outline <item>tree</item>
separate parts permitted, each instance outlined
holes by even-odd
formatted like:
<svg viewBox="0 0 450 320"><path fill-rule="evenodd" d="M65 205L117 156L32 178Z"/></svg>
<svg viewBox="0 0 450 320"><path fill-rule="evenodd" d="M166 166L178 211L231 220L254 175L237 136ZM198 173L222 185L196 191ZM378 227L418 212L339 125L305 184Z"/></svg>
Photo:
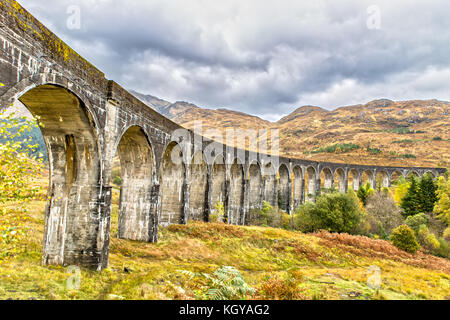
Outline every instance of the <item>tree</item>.
<svg viewBox="0 0 450 320"><path fill-rule="evenodd" d="M402 224L403 218L401 214L401 210L397 207L393 198L388 193L384 192L377 192L368 199L366 209L368 217L367 217L370 224L371 233L377 234L383 238L387 238L388 234L390 234L394 228L395 228Z"/></svg>
<svg viewBox="0 0 450 320"><path fill-rule="evenodd" d="M434 206L437 201L437 197L436 193L437 187L433 180L432 176L426 173L421 179L419 184L419 188L418 199L419 203L418 204L420 212L428 213L433 212Z"/></svg>
<svg viewBox="0 0 450 320"><path fill-rule="evenodd" d="M413 230L409 227L405 225L402 225L393 230L390 236L393 245L402 250L414 254L421 248L417 241Z"/></svg>
<svg viewBox="0 0 450 320"><path fill-rule="evenodd" d="M358 198L360 199L364 206L366 206L368 198L374 193L374 189L371 186L369 182L367 182L365 186L360 187L357 193Z"/></svg>
<svg viewBox="0 0 450 320"><path fill-rule="evenodd" d="M438 214L439 219L449 226L450 224L450 179L447 175L445 178L441 176L438 180L437 187L437 196L438 200L434 208L434 213Z"/></svg>
<svg viewBox="0 0 450 320"><path fill-rule="evenodd" d="M14 254L17 250L17 244L26 234L26 230L23 222L27 219L25 214L27 211L25 205L28 201L35 198L41 188L34 186L33 179L37 178L41 175L43 166L43 157L32 156L38 145L31 145L32 138L25 138L20 141L19 137L26 134L37 127L37 122L28 120L25 118L17 118L12 114L8 115L4 112L0 112L0 138L3 142L0 146L0 205L3 205L0 209L0 261L6 259Z"/></svg>
<svg viewBox="0 0 450 320"><path fill-rule="evenodd" d="M417 180L413 175L412 175L410 179L410 184L408 190L406 194L403 198L400 207L404 210L403 214L405 217L415 215L419 213L418 185Z"/></svg>
<svg viewBox="0 0 450 320"><path fill-rule="evenodd" d="M295 217L296 228L304 232L312 232L320 230L326 230L331 232L348 233L357 233L363 218L363 213L359 205L357 197L337 192L319 196L315 203L308 202L298 208Z"/></svg>

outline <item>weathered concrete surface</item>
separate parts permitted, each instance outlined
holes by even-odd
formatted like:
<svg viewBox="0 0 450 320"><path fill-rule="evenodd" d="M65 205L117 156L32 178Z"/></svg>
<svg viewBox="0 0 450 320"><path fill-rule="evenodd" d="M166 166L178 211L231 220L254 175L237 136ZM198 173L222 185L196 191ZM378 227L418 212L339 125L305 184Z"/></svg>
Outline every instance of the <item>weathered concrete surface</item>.
<svg viewBox="0 0 450 320"><path fill-rule="evenodd" d="M244 187L245 189L244 180L244 170L242 164L238 163L237 159L232 165L230 169L230 191L227 212L228 224L240 224L242 220L243 213L244 195Z"/></svg>
<svg viewBox="0 0 450 320"><path fill-rule="evenodd" d="M262 182L261 169L258 163L252 163L249 168L249 187L248 191L249 197L249 209L261 209L262 205Z"/></svg>
<svg viewBox="0 0 450 320"><path fill-rule="evenodd" d="M436 177L446 169L367 166L316 162L297 159L273 158L267 155L242 150L203 138L181 127L152 110L116 83L105 78L104 74L80 56L32 16L15 1L0 0L0 82L4 84L0 89L0 108L4 108L19 99L45 125L41 130L48 148L51 175L48 193L51 197L46 209L43 260L46 264L68 265L75 264L95 269L107 268L109 255L111 196L111 173L115 156L119 154L123 178L120 201L119 236L130 240L158 241L158 226L173 223L187 223L189 219L209 221L209 217L218 201L223 203L229 223L242 224L250 208L260 208L263 199L274 206L278 205L278 189L286 199L282 208L289 212L305 201L312 201L321 190L321 172L327 171L325 186L334 185L342 191L346 190L350 177L356 191L365 179L375 186L377 175L387 187L395 176L422 175L429 172ZM197 163L195 157L203 152L205 158ZM236 158L241 159L240 163L233 163Z"/></svg>
<svg viewBox="0 0 450 320"><path fill-rule="evenodd" d="M284 165L281 165L278 171L278 204L281 205L280 209L284 210L284 211L289 213L291 208L290 206L291 196L290 174L287 166L283 164Z"/></svg>
<svg viewBox="0 0 450 320"><path fill-rule="evenodd" d="M191 166L191 174L190 203L190 214L189 219L199 221L208 221L208 168L203 155L201 151L195 153Z"/></svg>
<svg viewBox="0 0 450 320"><path fill-rule="evenodd" d="M152 230L155 217L151 209L152 185L154 181L155 167L153 152L145 134L140 127L134 126L127 130L121 139L118 148L118 152L120 159L122 183L121 182L119 213L119 224L118 234L119 238L142 241L151 241L152 237Z"/></svg>

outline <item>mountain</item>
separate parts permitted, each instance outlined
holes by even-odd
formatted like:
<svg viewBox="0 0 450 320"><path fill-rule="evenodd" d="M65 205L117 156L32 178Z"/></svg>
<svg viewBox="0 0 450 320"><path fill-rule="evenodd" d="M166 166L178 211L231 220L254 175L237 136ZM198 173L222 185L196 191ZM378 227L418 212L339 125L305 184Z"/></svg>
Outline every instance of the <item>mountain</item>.
<svg viewBox="0 0 450 320"><path fill-rule="evenodd" d="M359 164L371 164L401 166L433 166L450 167L450 102L435 100L394 101L387 99L381 99L362 104L341 107L331 111L315 106L303 106L276 122L270 122L257 117L240 112L224 109L206 109L184 102L170 103L152 96L139 95L137 97L162 114L183 126L192 129L197 122L202 119L203 134L210 138L215 138L218 129L225 136L226 129L252 129L256 130L279 129L280 137L279 143L281 155L318 161L328 161ZM239 132L236 140L241 143L240 147L248 147L245 133ZM257 140L264 141L265 137L258 131Z"/></svg>

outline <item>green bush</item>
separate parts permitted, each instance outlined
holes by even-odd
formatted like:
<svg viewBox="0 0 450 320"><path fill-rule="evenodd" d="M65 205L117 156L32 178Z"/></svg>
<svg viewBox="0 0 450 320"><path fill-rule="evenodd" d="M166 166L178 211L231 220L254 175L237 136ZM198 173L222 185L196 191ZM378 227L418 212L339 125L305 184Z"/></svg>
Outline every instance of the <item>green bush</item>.
<svg viewBox="0 0 450 320"><path fill-rule="evenodd" d="M450 241L450 227L447 227L444 232L443 234L443 238L447 241Z"/></svg>
<svg viewBox="0 0 450 320"><path fill-rule="evenodd" d="M427 216L424 213L420 213L412 216L408 216L405 221L405 224L411 228L417 234L421 226L423 225L427 226L429 222L429 220Z"/></svg>
<svg viewBox="0 0 450 320"><path fill-rule="evenodd" d="M281 227L283 223L283 215L281 211L274 208L267 202L263 201L262 210L256 209L252 209L247 216L246 221L246 225L266 226L275 227Z"/></svg>
<svg viewBox="0 0 450 320"><path fill-rule="evenodd" d="M416 239L414 232L411 228L406 225L401 225L393 230L390 236L390 238L394 246L395 246L401 250L411 253L416 253L420 248L420 246Z"/></svg>
<svg viewBox="0 0 450 320"><path fill-rule="evenodd" d="M348 152L354 150L356 150L362 148L358 145L351 143L347 143L345 144L336 144L329 146L313 150L313 151L309 152L313 154L322 153L341 153Z"/></svg>
<svg viewBox="0 0 450 320"><path fill-rule="evenodd" d="M349 194L337 193L322 195L317 198L316 203L309 202L302 205L297 209L295 216L295 221L296 229L305 232L314 232L320 230L327 230L331 232L347 233L358 234L358 229L363 219L363 213L356 197Z"/></svg>
<svg viewBox="0 0 450 320"><path fill-rule="evenodd" d="M218 222L226 222L225 215L225 211L224 204L221 202L219 202L215 204L213 213L209 215L209 222L215 223Z"/></svg>
<svg viewBox="0 0 450 320"><path fill-rule="evenodd" d="M369 198L374 192L374 190L369 182L368 181L365 185L360 187L357 193L358 198L360 199L364 206L366 206L367 202L367 201Z"/></svg>
<svg viewBox="0 0 450 320"><path fill-rule="evenodd" d="M439 247L432 253L435 254L437 256L445 258L450 259L450 243L443 238L438 238L439 243Z"/></svg>
<svg viewBox="0 0 450 320"><path fill-rule="evenodd" d="M433 252L439 248L440 244L433 233L431 233L426 225L421 225L417 233L417 239L420 244L421 245L426 249L431 252Z"/></svg>
<svg viewBox="0 0 450 320"><path fill-rule="evenodd" d="M247 284L241 273L236 268L229 266L222 266L211 274L203 273L202 272L196 273L185 270L180 270L179 272L187 276L191 279L197 278L200 285L200 289L195 291L197 299L202 300L238 300L243 299L254 294L255 290Z"/></svg>

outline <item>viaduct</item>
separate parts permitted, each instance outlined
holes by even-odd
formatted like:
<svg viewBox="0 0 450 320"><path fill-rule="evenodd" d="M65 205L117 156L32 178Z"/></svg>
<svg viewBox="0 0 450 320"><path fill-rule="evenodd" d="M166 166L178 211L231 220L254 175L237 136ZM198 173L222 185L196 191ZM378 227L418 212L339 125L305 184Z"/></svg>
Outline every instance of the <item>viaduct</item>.
<svg viewBox="0 0 450 320"><path fill-rule="evenodd" d="M41 129L47 146L51 178L48 192L51 197L46 208L43 263L54 265L78 265L97 270L107 267L110 237L111 187L111 172L115 155L119 154L122 171L122 180L119 210L119 237L138 241L157 242L158 226L197 220L207 221L216 203L223 202L228 223L244 225L247 213L253 208L260 208L264 199L277 207L280 198L284 210L290 212L305 201L312 201L323 187L334 186L345 193L351 177L355 191L361 186L363 174L374 186L377 176L381 177L384 186L390 186L392 176L415 174L421 176L428 172L436 177L447 170L436 168L382 167L318 162L270 156L266 154L251 152L204 139L170 121L144 104L116 83L105 78L104 74L75 52L17 3L11 0L0 0L0 83L0 108L6 108L18 99L45 125Z"/></svg>

